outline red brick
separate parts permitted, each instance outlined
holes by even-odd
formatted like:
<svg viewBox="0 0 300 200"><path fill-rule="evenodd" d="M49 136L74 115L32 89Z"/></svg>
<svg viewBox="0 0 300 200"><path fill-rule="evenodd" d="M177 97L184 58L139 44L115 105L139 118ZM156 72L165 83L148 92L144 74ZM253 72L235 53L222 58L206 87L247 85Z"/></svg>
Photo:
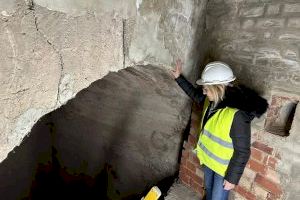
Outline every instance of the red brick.
<svg viewBox="0 0 300 200"><path fill-rule="evenodd" d="M190 183L190 177L187 175L183 173L179 173L179 177L181 181L187 185L191 184Z"/></svg>
<svg viewBox="0 0 300 200"><path fill-rule="evenodd" d="M242 187L240 186L236 186L235 191L239 193L240 195L244 197L248 200L256 200L256 199L255 195L250 192L246 190Z"/></svg>
<svg viewBox="0 0 300 200"><path fill-rule="evenodd" d="M189 151L187 150L183 150L182 153L182 157L187 158L188 158L189 154Z"/></svg>
<svg viewBox="0 0 300 200"><path fill-rule="evenodd" d="M249 166L249 168L256 172L263 174L265 173L266 169L266 167L262 164L254 160L250 159L247 165Z"/></svg>
<svg viewBox="0 0 300 200"><path fill-rule="evenodd" d="M191 180L190 184L194 191L201 194L202 193L202 189L203 189L201 185L200 185L196 182L192 180Z"/></svg>
<svg viewBox="0 0 300 200"><path fill-rule="evenodd" d="M197 129L198 129L199 125L200 125L200 121L198 120L193 120L192 118L191 123L191 127Z"/></svg>
<svg viewBox="0 0 300 200"><path fill-rule="evenodd" d="M180 166L186 166L187 164L187 158L182 157L180 162Z"/></svg>
<svg viewBox="0 0 300 200"><path fill-rule="evenodd" d="M272 148L267 145L257 141L256 141L251 145L254 147L268 154L272 154L273 150L273 148Z"/></svg>
<svg viewBox="0 0 300 200"><path fill-rule="evenodd" d="M180 164L179 173L182 173L187 174L187 170L189 170L185 167L187 166L181 165Z"/></svg>
<svg viewBox="0 0 300 200"><path fill-rule="evenodd" d="M195 174L191 177L193 180L194 181L198 184L202 186L203 186L203 179L197 175Z"/></svg>
<svg viewBox="0 0 300 200"><path fill-rule="evenodd" d="M182 166L180 166L180 172L182 172L190 177L192 177L197 173L195 172L194 172L187 168Z"/></svg>
<svg viewBox="0 0 300 200"><path fill-rule="evenodd" d="M275 195L280 195L282 194L282 190L279 184L277 184L273 182L258 174L256 177L255 182L256 182L264 188L270 192Z"/></svg>
<svg viewBox="0 0 300 200"><path fill-rule="evenodd" d="M202 106L201 106L195 102L194 102L192 106L192 108L193 112L197 113L201 113L202 109Z"/></svg>
<svg viewBox="0 0 300 200"><path fill-rule="evenodd" d="M196 173L196 167L192 162L188 160L187 163L187 168L193 172Z"/></svg>
<svg viewBox="0 0 300 200"><path fill-rule="evenodd" d="M191 119L199 122L200 124L200 115L198 113L192 112L191 117Z"/></svg>
<svg viewBox="0 0 300 200"><path fill-rule="evenodd" d="M251 157L258 161L262 161L263 157L263 153L259 150L255 148L251 148Z"/></svg>
<svg viewBox="0 0 300 200"><path fill-rule="evenodd" d="M268 163L267 164L270 168L275 169L276 169L276 168L278 161L277 159L273 157L269 157L268 159Z"/></svg>
<svg viewBox="0 0 300 200"><path fill-rule="evenodd" d="M195 136L191 135L189 135L188 140L189 143L193 146L195 146L197 142L197 138Z"/></svg>
<svg viewBox="0 0 300 200"><path fill-rule="evenodd" d="M196 154L192 152L191 151L189 158L189 160L193 162L193 163L198 165L199 164L199 160Z"/></svg>
<svg viewBox="0 0 300 200"><path fill-rule="evenodd" d="M187 150L192 150L193 148L193 146L189 143L185 141L183 145L184 149Z"/></svg>

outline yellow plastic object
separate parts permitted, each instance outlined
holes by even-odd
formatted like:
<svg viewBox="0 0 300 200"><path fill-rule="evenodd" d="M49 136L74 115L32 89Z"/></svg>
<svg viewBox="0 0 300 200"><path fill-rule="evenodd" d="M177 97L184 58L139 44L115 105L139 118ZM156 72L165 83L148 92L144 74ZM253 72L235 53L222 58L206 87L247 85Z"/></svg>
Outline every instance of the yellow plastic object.
<svg viewBox="0 0 300 200"><path fill-rule="evenodd" d="M160 190L157 186L153 186L148 193L144 198L141 199L144 200L158 200L161 195L161 191Z"/></svg>

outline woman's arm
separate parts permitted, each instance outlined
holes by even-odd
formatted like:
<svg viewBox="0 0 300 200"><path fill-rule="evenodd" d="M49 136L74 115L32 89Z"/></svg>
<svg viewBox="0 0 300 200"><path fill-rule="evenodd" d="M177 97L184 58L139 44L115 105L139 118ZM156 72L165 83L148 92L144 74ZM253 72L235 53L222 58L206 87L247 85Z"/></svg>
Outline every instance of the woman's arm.
<svg viewBox="0 0 300 200"><path fill-rule="evenodd" d="M177 60L176 62L176 66L175 70L170 71L178 84L190 98L193 98L191 99L199 104L205 99L205 97L202 92L202 90L197 89L188 81L181 75L182 69L182 64L181 60Z"/></svg>
<svg viewBox="0 0 300 200"><path fill-rule="evenodd" d="M188 81L181 75L179 77L175 79L177 83L183 90L191 99L199 104L204 101L205 97L202 92L202 90L198 89L197 89Z"/></svg>
<svg viewBox="0 0 300 200"><path fill-rule="evenodd" d="M232 139L234 150L234 152L227 169L226 175L225 175L224 179L229 182L233 184L237 185L243 173L245 167L249 159L251 152L250 148L251 144L251 135L250 126L252 117L246 112L239 110L235 115L230 132L230 135Z"/></svg>

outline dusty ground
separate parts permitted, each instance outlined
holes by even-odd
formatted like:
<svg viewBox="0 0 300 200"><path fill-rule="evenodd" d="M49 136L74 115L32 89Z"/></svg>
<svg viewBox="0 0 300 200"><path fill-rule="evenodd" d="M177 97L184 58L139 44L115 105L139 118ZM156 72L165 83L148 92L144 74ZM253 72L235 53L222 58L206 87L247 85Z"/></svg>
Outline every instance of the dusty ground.
<svg viewBox="0 0 300 200"><path fill-rule="evenodd" d="M170 189L169 193L165 198L165 200L201 200L202 198L196 193L186 186L179 182L175 182L171 188Z"/></svg>

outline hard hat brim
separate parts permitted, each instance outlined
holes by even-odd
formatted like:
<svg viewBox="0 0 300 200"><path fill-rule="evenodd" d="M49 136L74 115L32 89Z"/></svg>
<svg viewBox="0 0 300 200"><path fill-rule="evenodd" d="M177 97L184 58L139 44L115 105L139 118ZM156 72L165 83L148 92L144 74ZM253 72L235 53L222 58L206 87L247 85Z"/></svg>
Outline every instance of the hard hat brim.
<svg viewBox="0 0 300 200"><path fill-rule="evenodd" d="M221 81L217 80L208 82L201 79L198 79L196 82L197 85L209 85L224 84L229 83L235 80L236 78L237 77L232 77L232 78L227 80Z"/></svg>

